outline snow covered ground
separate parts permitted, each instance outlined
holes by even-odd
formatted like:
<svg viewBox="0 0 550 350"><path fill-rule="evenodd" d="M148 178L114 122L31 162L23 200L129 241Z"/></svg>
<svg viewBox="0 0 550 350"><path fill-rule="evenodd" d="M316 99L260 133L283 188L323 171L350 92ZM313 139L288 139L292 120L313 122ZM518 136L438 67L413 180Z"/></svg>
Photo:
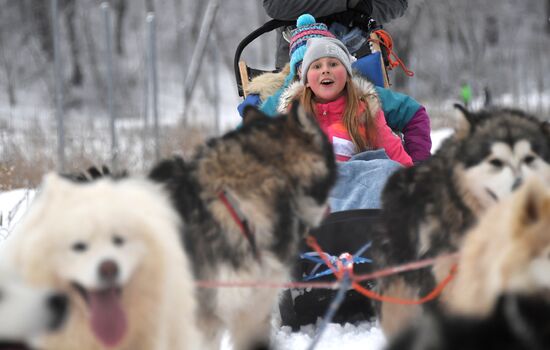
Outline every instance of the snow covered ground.
<svg viewBox="0 0 550 350"><path fill-rule="evenodd" d="M348 349L351 350L377 350L385 348L386 340L381 329L370 323L364 323L357 326L349 324L343 326L336 324L331 324L327 327L315 349L320 350ZM276 349L287 349L298 350L307 349L311 342L315 334L315 327L311 325L303 327L299 333L291 333L287 327L284 327L276 333ZM231 348L226 348L223 350L228 350Z"/></svg>
<svg viewBox="0 0 550 350"><path fill-rule="evenodd" d="M330 324L326 329L320 341L315 349L319 350L338 349L345 348L351 350L357 349L366 350L381 350L386 343L386 339L377 324L364 323L356 326L349 324L343 326L336 324ZM34 195L34 190L23 189L4 192L0 192L0 244L7 238L31 202ZM275 339L277 349L285 349L300 350L307 349L315 335L316 326L310 325L302 328L300 332L294 333L287 327L283 327L275 332ZM442 129L432 132L432 153L438 148L442 140L452 134L452 129ZM223 341L222 350L233 350L227 337Z"/></svg>

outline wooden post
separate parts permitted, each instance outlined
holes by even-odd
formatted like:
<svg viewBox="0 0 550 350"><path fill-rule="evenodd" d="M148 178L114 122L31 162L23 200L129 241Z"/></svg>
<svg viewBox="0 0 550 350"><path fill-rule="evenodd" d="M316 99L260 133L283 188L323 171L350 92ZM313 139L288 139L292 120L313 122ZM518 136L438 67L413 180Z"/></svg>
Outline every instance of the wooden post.
<svg viewBox="0 0 550 350"><path fill-rule="evenodd" d="M385 88L389 88L390 86L389 82L388 73L386 69L384 60L381 48L379 43L380 39L378 35L373 32L370 35L372 51L375 52L379 52L381 53L380 57L381 63L380 61L382 73L384 81L384 86Z"/></svg>
<svg viewBox="0 0 550 350"><path fill-rule="evenodd" d="M243 95L246 99L247 95L249 81L248 72L247 66L245 61L241 60L240 62L239 60L239 73L241 77L241 82L243 91Z"/></svg>

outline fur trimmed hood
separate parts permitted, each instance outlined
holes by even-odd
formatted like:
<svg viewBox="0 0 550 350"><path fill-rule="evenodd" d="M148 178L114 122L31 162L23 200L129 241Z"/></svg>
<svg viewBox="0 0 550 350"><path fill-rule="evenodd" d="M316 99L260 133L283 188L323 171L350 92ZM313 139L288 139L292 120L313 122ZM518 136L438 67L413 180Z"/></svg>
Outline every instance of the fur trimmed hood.
<svg viewBox="0 0 550 350"><path fill-rule="evenodd" d="M264 101L270 96L275 94L284 84L285 79L290 71L290 65L286 64L283 69L279 72L275 73L265 73L253 78L249 84L247 91L246 90L247 94L259 94L262 101Z"/></svg>
<svg viewBox="0 0 550 350"><path fill-rule="evenodd" d="M355 76L352 79L353 83L359 91L360 99L366 103L372 116L376 116L381 108L381 102L373 84L363 77ZM285 113L288 109L292 101L302 92L305 87L300 81L295 81L282 93L277 110L281 113Z"/></svg>

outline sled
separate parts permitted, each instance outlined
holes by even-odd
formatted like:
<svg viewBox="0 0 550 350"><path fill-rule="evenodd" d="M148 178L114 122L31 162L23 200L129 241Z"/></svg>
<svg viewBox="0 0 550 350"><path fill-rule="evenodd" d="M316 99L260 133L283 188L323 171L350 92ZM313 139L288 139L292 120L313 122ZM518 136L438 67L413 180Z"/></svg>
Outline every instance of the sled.
<svg viewBox="0 0 550 350"><path fill-rule="evenodd" d="M332 213L326 217L321 226L309 233L316 238L320 246L326 254L336 257L343 253L355 254L364 246L374 241L374 228L380 220L380 209L359 209ZM301 326L314 323L323 315L336 294L334 289L292 289L283 290L279 307L282 326L291 326L294 331L298 331ZM250 80L259 75L277 70L264 70L251 67L241 58L241 54L250 43L262 35L280 27L295 25L295 21L270 20L244 38L237 47L234 58L234 70L239 96L246 98ZM389 87L388 71L389 65L387 54L379 44L379 39L375 31L370 31L369 52L354 63L353 68L376 85L382 87ZM344 301L338 310L332 322L351 323L369 320L375 315L371 301L353 290L349 290ZM319 264L306 257L313 252L303 241L300 250L302 258L298 256L293 267L293 280L301 282L305 280L318 281L334 281L335 277ZM361 252L362 263L354 264L354 273L365 273L372 272L372 264L368 263L369 250ZM363 286L372 289L374 281L362 282ZM318 276L313 275L322 269L325 274ZM323 22L323 18L319 18L317 22Z"/></svg>

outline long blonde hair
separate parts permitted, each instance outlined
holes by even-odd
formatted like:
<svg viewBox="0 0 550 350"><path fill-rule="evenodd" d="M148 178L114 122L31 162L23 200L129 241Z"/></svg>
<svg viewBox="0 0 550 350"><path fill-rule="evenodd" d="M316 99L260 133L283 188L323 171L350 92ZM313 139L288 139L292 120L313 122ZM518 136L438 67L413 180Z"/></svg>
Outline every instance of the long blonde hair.
<svg viewBox="0 0 550 350"><path fill-rule="evenodd" d="M343 122L356 148L359 152L375 148L377 144L377 133L375 121L375 117L371 114L364 96L360 96L357 88L348 74L345 89L347 99L343 117ZM300 101L306 111L312 115L315 115L315 105L314 94L310 87L306 87L301 96ZM360 115L358 113L361 101L365 104L365 111ZM365 129L365 136L359 131L362 124Z"/></svg>

